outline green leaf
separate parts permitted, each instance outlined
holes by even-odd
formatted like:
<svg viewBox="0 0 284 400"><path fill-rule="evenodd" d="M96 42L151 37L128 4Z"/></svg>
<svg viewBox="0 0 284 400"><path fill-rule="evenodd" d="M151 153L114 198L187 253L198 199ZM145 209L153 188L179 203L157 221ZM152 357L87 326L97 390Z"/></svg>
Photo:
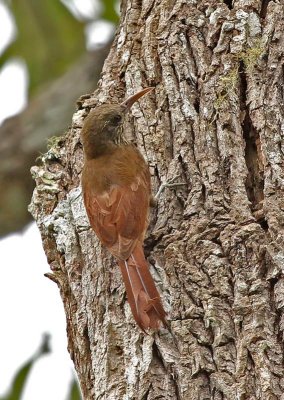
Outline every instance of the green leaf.
<svg viewBox="0 0 284 400"><path fill-rule="evenodd" d="M80 400L82 399L79 387L76 379L74 378L71 384L70 391L67 397L67 400Z"/></svg>
<svg viewBox="0 0 284 400"><path fill-rule="evenodd" d="M0 400L20 400L31 369L36 361L42 356L50 352L50 348L49 343L50 338L48 334L44 335L42 343L39 350L31 357L31 359L26 362L20 369L13 380L12 385L10 392L5 396L0 398Z"/></svg>
<svg viewBox="0 0 284 400"><path fill-rule="evenodd" d="M34 92L36 88L44 82L48 82L62 74L67 70L68 66L72 63L84 52L85 48L84 40L83 23L76 20L59 0L13 0L6 3L9 7L14 17L18 33L15 41L11 44L0 58L0 67L8 60L12 57L18 57L23 59L27 64L30 76L30 91Z"/></svg>
<svg viewBox="0 0 284 400"><path fill-rule="evenodd" d="M114 23L117 23L119 19L119 17L116 11L115 6L117 2L116 0L104 0L103 3L104 10L103 11L100 17Z"/></svg>

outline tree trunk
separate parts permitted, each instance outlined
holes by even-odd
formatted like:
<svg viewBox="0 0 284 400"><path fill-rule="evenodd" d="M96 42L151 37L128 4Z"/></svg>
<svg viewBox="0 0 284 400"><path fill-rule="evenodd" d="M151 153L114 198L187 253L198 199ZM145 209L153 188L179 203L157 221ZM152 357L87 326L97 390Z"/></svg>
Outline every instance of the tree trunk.
<svg viewBox="0 0 284 400"><path fill-rule="evenodd" d="M32 168L37 184L31 208L42 234L44 246L52 271L48 276L58 284L65 307L70 354L76 367L84 399L197 399L281 399L284 393L283 354L284 261L283 246L284 209L283 192L283 90L284 8L283 1L252 0L220 1L123 0L120 26L104 68L98 91L92 96L82 100L73 118L72 128L66 137L44 156L42 166ZM169 328L145 336L135 325L125 297L125 291L117 265L90 229L82 201L80 186L80 174L82 167L82 148L79 137L84 117L98 103L119 101L145 86L155 86L155 91L134 106L125 128L149 162L155 192L162 181L176 177L187 185L177 190L166 190L153 210L145 246L145 251L168 314Z"/></svg>

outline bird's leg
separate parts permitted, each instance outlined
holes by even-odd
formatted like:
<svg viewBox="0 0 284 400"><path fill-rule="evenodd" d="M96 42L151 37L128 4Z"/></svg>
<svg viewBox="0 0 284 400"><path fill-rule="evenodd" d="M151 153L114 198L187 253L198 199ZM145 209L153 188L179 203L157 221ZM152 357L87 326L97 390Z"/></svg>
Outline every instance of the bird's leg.
<svg viewBox="0 0 284 400"><path fill-rule="evenodd" d="M165 189L165 188L169 188L170 189L175 188L186 185L186 183L182 182L175 182L176 179L180 177L180 175L178 175L173 178L167 181L166 181L160 185L158 192L156 194L153 199L154 202L157 201L158 198Z"/></svg>

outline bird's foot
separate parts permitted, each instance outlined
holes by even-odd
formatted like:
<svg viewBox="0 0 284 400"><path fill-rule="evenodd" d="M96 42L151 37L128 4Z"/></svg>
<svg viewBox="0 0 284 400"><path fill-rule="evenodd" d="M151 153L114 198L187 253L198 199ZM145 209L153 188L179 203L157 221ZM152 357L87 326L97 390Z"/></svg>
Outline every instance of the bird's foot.
<svg viewBox="0 0 284 400"><path fill-rule="evenodd" d="M156 201L164 190L167 188L171 189L179 187L186 185L186 183L184 182L176 182L174 181L180 177L180 175L178 175L173 178L165 182L160 185L159 189L154 198L154 201Z"/></svg>

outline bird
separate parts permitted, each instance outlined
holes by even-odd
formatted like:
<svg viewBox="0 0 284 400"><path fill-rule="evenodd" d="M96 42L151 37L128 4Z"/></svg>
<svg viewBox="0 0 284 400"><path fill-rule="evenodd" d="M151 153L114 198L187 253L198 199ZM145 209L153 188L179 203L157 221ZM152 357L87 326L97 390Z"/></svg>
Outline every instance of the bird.
<svg viewBox="0 0 284 400"><path fill-rule="evenodd" d="M144 254L143 245L145 235L149 221L149 211L152 200L150 175L149 166L136 146L126 140L123 129L123 123L131 106L146 94L152 91L154 87L147 87L131 96L119 104L103 104L98 106L88 114L84 121L81 132L81 140L84 152L84 161L81 178L81 184L85 208L92 228L101 242L117 260L125 286L127 297L134 319L144 333L149 329L156 330L167 325L166 314L159 293L157 289Z"/></svg>

